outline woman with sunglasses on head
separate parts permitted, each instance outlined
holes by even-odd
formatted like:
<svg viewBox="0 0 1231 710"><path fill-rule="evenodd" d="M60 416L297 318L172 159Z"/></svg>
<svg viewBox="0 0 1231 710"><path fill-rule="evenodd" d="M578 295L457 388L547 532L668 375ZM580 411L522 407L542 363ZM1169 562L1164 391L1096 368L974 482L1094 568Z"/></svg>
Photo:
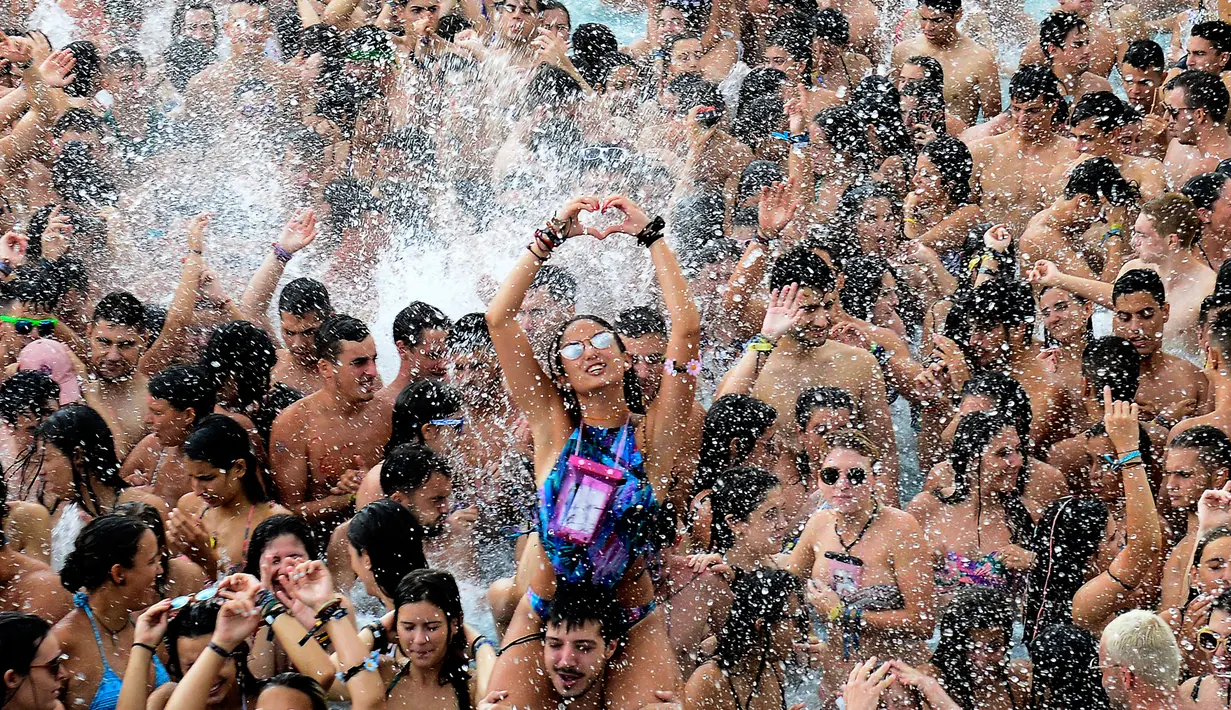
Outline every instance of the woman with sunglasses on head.
<svg viewBox="0 0 1231 710"><path fill-rule="evenodd" d="M610 707L634 707L659 702L658 692L677 690L682 682L671 652L663 614L654 612L654 589L646 567L664 546L661 502L669 499L670 475L679 452L682 433L694 403L694 390L699 364L700 318L673 252L662 237L663 219L650 220L638 205L621 195L603 200L586 196L569 200L536 235L490 305L486 319L514 402L526 415L534 444L535 481L540 493L537 540L531 540L519 563L532 577L507 632L511 640L540 632L557 580L586 581L615 591L627 611L628 639L618 656L629 660L609 669L606 680ZM666 352L665 376L655 399L644 415L631 360L610 325L596 316L579 316L566 323L556 336L550 375L542 369L516 316L539 268L564 241L585 233L602 238L615 233L631 234L648 249L672 325ZM552 688L541 675L542 641L519 644L501 656L493 675L492 687L510 690L509 703L536 707L550 702ZM596 487L603 499L598 519L578 514L568 493L579 483ZM622 211L622 223L602 229L581 226L581 212Z"/></svg>
<svg viewBox="0 0 1231 710"><path fill-rule="evenodd" d="M113 710L116 706L122 682L117 670L126 669L135 637L133 614L157 601L156 581L162 570L157 537L144 523L133 517L106 515L91 521L81 532L60 576L64 588L74 593L74 609L56 625L56 632L64 641L69 658L65 664L69 678L66 704L91 710ZM155 658L148 679L156 687L168 681L169 677L161 661Z"/></svg>
<svg viewBox="0 0 1231 710"><path fill-rule="evenodd" d="M923 530L910 514L879 502L873 477L879 473L878 451L862 433L849 428L824 435L827 452L816 473L827 506L812 515L794 549L783 561L784 568L808 580L808 598L818 618L828 627L828 642L821 646L822 687L831 695L841 689L853 667L871 657L900 659L914 665L925 659L924 641L934 628L932 578Z"/></svg>
<svg viewBox="0 0 1231 710"><path fill-rule="evenodd" d="M7 710L64 710L64 690L67 677L63 668L64 654L62 645L50 623L34 615L22 612L6 611L0 613L0 706Z"/></svg>
<svg viewBox="0 0 1231 710"><path fill-rule="evenodd" d="M1026 547L1033 532L1033 522L1017 491L1018 478L1023 474L1023 446L1015 421L989 412L973 412L963 417L956 430L948 459L953 472L953 485L949 490L933 489L925 491L915 498L907 508L925 530L936 569L936 588L945 603L964 586L988 587L1012 594L1020 576L1033 565L1035 557Z"/></svg>
<svg viewBox="0 0 1231 710"><path fill-rule="evenodd" d="M289 512L270 500L257 459L250 449L250 438L239 423L224 414L210 414L196 425L183 444L184 466L193 490L181 497L169 517L169 529L173 548L199 564L210 578L238 571L244 567L253 529L268 517Z"/></svg>

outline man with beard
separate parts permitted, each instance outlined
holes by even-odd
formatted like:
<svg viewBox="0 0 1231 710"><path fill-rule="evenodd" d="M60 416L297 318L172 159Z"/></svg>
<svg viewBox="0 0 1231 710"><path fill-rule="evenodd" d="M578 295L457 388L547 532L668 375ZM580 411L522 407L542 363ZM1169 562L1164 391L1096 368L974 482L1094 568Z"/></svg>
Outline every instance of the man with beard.
<svg viewBox="0 0 1231 710"><path fill-rule="evenodd" d="M86 402L106 420L115 440L118 454L122 460L145 434L147 374L161 358L154 347L147 348L148 333L146 329L143 305L129 292L117 291L104 296L95 307L87 333L89 379L83 393Z"/></svg>
<svg viewBox="0 0 1231 710"><path fill-rule="evenodd" d="M865 349L853 347L828 338L838 297L836 276L827 263L807 247L800 246L781 256L772 268L770 283L771 290L781 293L790 289L795 294L785 308L771 308L760 336L750 341L745 353L720 386L717 394L747 393L773 406L784 424L776 434L794 450L797 445L797 431L786 424L802 389L818 386L833 386L849 391L856 401L856 414L869 438L885 446L876 480L885 505L896 505L898 500L898 457L886 396L886 386L877 360ZM774 327L770 318L781 323Z"/></svg>
<svg viewBox="0 0 1231 710"><path fill-rule="evenodd" d="M1164 327L1170 316L1170 309L1161 277L1154 270L1134 269L1124 273L1114 282L1112 297L1114 307L1113 334L1130 342L1141 359L1141 378L1136 400L1143 412L1153 418L1159 425L1169 429L1181 418L1209 411L1208 384L1200 369L1179 357L1164 353L1162 348Z"/></svg>
<svg viewBox="0 0 1231 710"><path fill-rule="evenodd" d="M1099 647L1098 666L1102 674L1102 683L1113 708L1120 710L1175 710L1178 706L1177 688L1181 671L1181 654L1174 634L1166 622L1152 612L1138 609L1124 613L1109 623L1102 633Z"/></svg>
<svg viewBox="0 0 1231 710"><path fill-rule="evenodd" d="M350 513L356 491L365 473L380 461L391 431L391 403L376 398L379 382L374 341L365 325L353 317L335 314L322 324L315 337L317 369L325 384L319 391L291 405L278 416L272 425L270 462L274 481L283 504L307 520L322 541L327 540L330 532Z"/></svg>
<svg viewBox="0 0 1231 710"><path fill-rule="evenodd" d="M329 293L323 284L313 279L302 277L293 280L284 287L280 295L278 305L281 335L285 347L277 351L278 360L272 372L272 382L282 383L306 395L316 392L323 387L325 380L318 371L315 347L315 336L324 321L333 314Z"/></svg>
<svg viewBox="0 0 1231 710"><path fill-rule="evenodd" d="M1164 107L1169 119L1169 132L1173 139L1168 148L1164 160L1166 174L1171 186L1181 186L1189 179L1199 174L1214 171L1222 160L1231 158L1231 137L1228 133L1225 120L1231 100L1231 94L1217 75L1197 70L1188 70L1166 83Z"/></svg>
<svg viewBox="0 0 1231 710"><path fill-rule="evenodd" d="M623 612L611 593L583 583L560 583L543 626L542 672L550 683L554 700L572 710L602 710L605 706L605 677L617 651L622 634L620 619ZM680 710L671 691L657 691L660 702L643 705L643 710ZM482 705L487 710L514 710L510 704ZM533 637L514 643L536 642ZM503 689L492 687L491 691L498 693Z"/></svg>
<svg viewBox="0 0 1231 710"><path fill-rule="evenodd" d="M1165 465L1164 492L1168 498L1171 510L1186 518L1185 537L1170 551L1164 571L1162 594L1158 609L1163 610L1174 609L1176 614L1182 614L1182 609L1188 602L1189 585L1185 584L1198 540L1197 533L1199 527L1197 504L1205 490L1222 488L1231 472L1231 440L1218 428L1207 424L1188 428L1174 437L1168 445L1164 459ZM1178 518L1172 521L1178 525Z"/></svg>

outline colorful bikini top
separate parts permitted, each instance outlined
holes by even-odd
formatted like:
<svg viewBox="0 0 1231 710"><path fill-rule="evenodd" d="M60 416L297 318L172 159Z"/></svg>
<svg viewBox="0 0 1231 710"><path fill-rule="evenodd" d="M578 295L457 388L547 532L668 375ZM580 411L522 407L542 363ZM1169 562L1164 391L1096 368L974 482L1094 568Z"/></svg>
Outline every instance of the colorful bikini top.
<svg viewBox="0 0 1231 710"><path fill-rule="evenodd" d="M946 554L943 568L937 568L935 575L935 584L940 592L954 591L963 586L986 587L1006 591L1013 585L1009 571L996 553L992 552L976 558L968 558L951 551Z"/></svg>
<svg viewBox="0 0 1231 710"><path fill-rule="evenodd" d="M538 528L542 545L560 581L589 583L610 589L618 583L631 563L639 558L656 558L661 546L658 531L659 504L644 471L643 459L635 441L632 421L613 429L583 425L572 433L553 469L539 490Z"/></svg>

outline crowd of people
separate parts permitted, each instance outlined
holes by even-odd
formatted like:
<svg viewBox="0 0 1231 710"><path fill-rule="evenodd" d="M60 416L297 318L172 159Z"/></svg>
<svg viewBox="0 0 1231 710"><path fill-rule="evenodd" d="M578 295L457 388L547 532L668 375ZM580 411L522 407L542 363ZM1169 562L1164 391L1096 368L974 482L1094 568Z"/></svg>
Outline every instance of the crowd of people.
<svg viewBox="0 0 1231 710"><path fill-rule="evenodd" d="M0 17L0 691L4 710L123 710L527 709L1202 710L1231 706L1231 5L1171 1L966 4L956 0L265 0L11 0ZM389 262L419 263L410 285L389 280ZM405 304L410 289L440 295Z"/></svg>

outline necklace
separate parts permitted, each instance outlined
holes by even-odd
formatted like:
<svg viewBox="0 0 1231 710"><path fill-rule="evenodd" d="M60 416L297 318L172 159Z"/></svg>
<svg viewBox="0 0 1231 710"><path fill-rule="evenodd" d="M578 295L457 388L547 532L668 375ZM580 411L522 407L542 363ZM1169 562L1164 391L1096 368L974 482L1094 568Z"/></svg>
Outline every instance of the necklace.
<svg viewBox="0 0 1231 710"><path fill-rule="evenodd" d="M102 622L99 614L90 607L90 609L96 619L98 626L110 636L113 647L118 647L118 635L128 627L132 622L131 614L126 616L125 620L122 626L117 629L113 630L109 628Z"/></svg>
<svg viewBox="0 0 1231 710"><path fill-rule="evenodd" d="M837 524L835 520L835 532L838 538L838 542L843 548L845 553L849 554L851 550L864 536L879 514L879 503L877 503L874 508L868 519L857 534L854 540L849 545L844 541L842 533L837 530Z"/></svg>

